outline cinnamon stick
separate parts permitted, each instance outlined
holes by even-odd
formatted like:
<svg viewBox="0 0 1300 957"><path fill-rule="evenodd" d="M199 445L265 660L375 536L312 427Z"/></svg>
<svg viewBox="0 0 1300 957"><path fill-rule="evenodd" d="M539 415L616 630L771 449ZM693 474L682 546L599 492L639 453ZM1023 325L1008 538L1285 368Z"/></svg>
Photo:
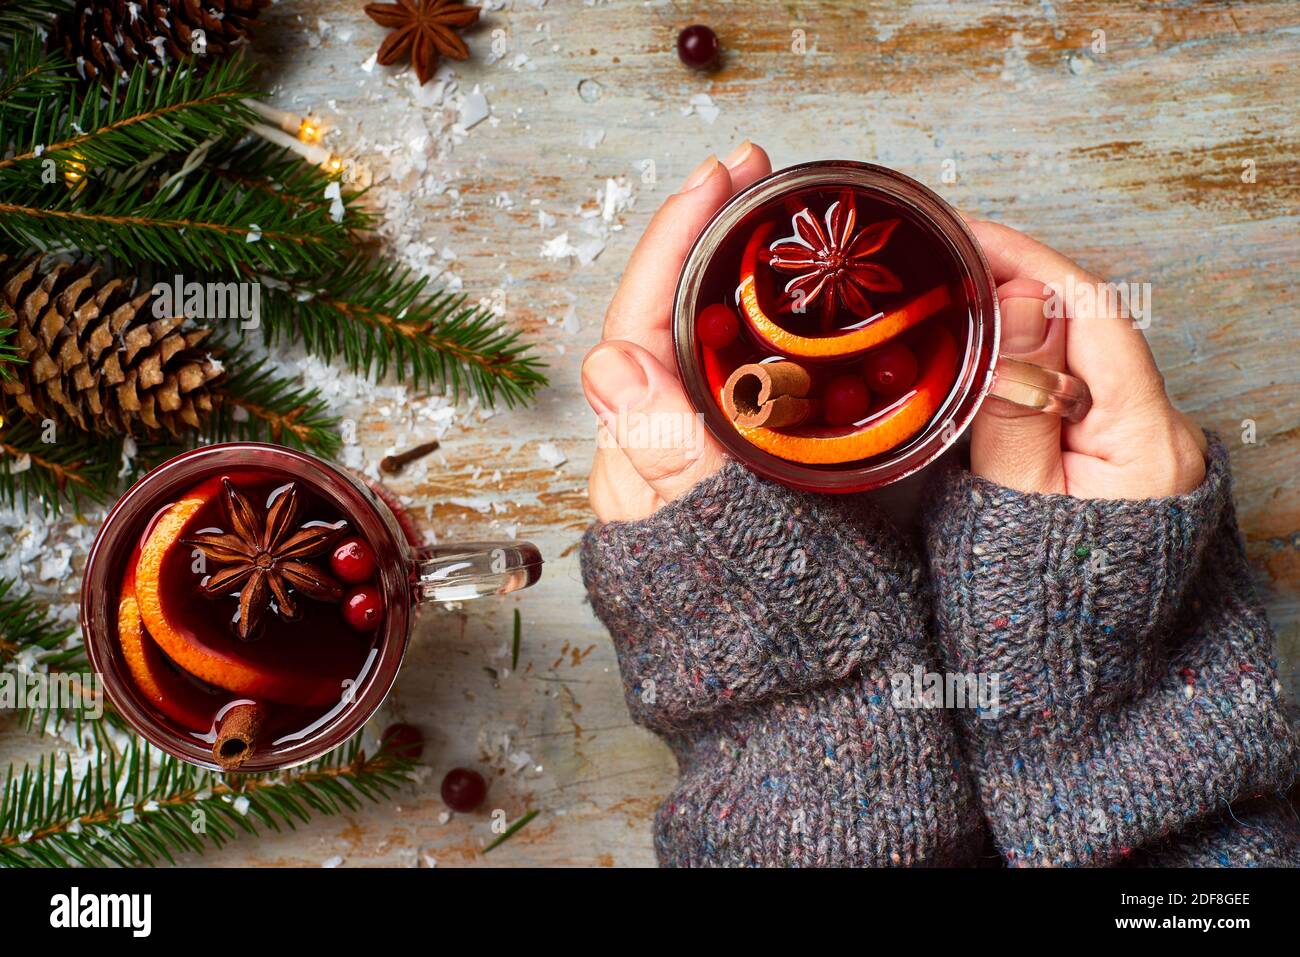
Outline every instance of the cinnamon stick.
<svg viewBox="0 0 1300 957"><path fill-rule="evenodd" d="M257 704L249 702L235 705L221 717L213 747L213 757L224 771L238 770L256 750L265 716L263 708Z"/></svg>
<svg viewBox="0 0 1300 957"><path fill-rule="evenodd" d="M811 389L811 376L800 364L783 359L777 362L745 364L734 370L727 380L722 391L724 409L736 425L745 428L767 427L776 428L796 425L806 420L810 415L812 403L807 397Z"/></svg>

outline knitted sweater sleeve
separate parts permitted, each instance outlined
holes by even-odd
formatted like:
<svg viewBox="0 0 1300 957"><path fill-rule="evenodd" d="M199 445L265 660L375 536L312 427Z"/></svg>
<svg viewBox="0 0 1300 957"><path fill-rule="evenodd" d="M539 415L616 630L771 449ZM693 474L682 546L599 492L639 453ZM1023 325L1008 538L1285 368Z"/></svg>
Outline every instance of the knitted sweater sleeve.
<svg viewBox="0 0 1300 957"><path fill-rule="evenodd" d="M1228 460L1224 446L1213 439L1204 483L1188 495L1145 501L1106 501L1018 493L956 469L942 478L925 524L940 653L946 670L996 676L999 690L996 713L962 717L964 744L976 776L979 799L999 850L1011 865L1150 863L1296 863L1295 815L1249 806L1249 800L1286 790L1297 773L1296 740L1280 699L1271 630L1252 587L1232 504Z"/></svg>
<svg viewBox="0 0 1300 957"><path fill-rule="evenodd" d="M680 780L656 818L656 847L661 863L672 865L909 864L956 860L978 849L980 824L950 721L941 710L901 709L891 705L890 676L929 664L928 605L919 560L882 515L859 500L808 495L765 481L734 463L642 522L595 524L583 538L582 573L593 609L614 638L628 708L635 720L663 736L678 758Z"/></svg>

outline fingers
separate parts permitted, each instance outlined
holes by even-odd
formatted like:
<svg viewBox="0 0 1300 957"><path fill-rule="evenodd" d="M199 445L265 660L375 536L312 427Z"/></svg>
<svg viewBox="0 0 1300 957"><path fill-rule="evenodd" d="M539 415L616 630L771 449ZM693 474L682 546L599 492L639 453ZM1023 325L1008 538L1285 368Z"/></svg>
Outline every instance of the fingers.
<svg viewBox="0 0 1300 957"><path fill-rule="evenodd" d="M1123 312L1113 291L1116 287L1106 284L1054 250L1009 227L985 221L972 221L969 225L979 242L999 284L1014 279L1033 280L1047 287L1055 302L1047 305L1057 315L1066 314L1066 355L1069 371L1083 379L1092 390L1095 410L1101 415L1146 400L1164 396L1163 383L1143 334Z"/></svg>
<svg viewBox="0 0 1300 957"><path fill-rule="evenodd" d="M669 198L654 216L632 254L621 283L606 314L603 338L629 340L650 351L658 360L671 367L674 362L670 326L673 296L679 272L690 248L702 228L738 186L731 169L742 187L771 172L770 160L761 148L746 141L722 163L711 155L692 172L681 191Z"/></svg>
<svg viewBox="0 0 1300 957"><path fill-rule="evenodd" d="M1061 450L1061 419L1054 415L1044 414L990 395L984 402L971 427L971 468L977 474L1008 488L1037 493L1066 492ZM1045 315L1042 282L1018 278L998 288L1002 319L1001 354L1056 370L1064 370L1066 338L1063 320L1052 321Z"/></svg>
<svg viewBox="0 0 1300 957"><path fill-rule="evenodd" d="M598 426L596 451L588 484L589 501L598 520L602 522L619 521L633 521L646 518L665 503L639 476L605 425L601 422Z"/></svg>
<svg viewBox="0 0 1300 957"><path fill-rule="evenodd" d="M582 367L582 383L589 402L616 441L634 472L665 502L671 502L720 468L724 460L721 450L707 433L674 374L648 350L630 341L614 340L601 343L589 353ZM606 462L611 479L620 480L611 463ZM621 479L631 491L630 476L624 474Z"/></svg>

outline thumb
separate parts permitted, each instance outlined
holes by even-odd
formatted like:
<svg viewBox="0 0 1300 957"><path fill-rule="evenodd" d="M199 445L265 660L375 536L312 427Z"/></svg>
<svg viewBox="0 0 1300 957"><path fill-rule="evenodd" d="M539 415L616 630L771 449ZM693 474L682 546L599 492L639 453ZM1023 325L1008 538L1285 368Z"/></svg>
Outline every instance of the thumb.
<svg viewBox="0 0 1300 957"><path fill-rule="evenodd" d="M972 425L971 471L995 483L1024 492L1064 493L1066 489L1061 450L1061 421L1058 416L1029 409L994 396L987 397ZM1002 311L1000 354L1059 371L1065 370L1065 330L1063 322L1050 320L1043 306L1048 293L1041 282L1016 278L999 287L998 294Z"/></svg>
<svg viewBox="0 0 1300 957"><path fill-rule="evenodd" d="M616 339L603 341L588 354L582 366L582 384L588 400L612 438L622 450L636 472L666 502L672 501L721 468L724 460L722 451L704 429L702 417L694 411L677 377L646 349L629 341Z"/></svg>

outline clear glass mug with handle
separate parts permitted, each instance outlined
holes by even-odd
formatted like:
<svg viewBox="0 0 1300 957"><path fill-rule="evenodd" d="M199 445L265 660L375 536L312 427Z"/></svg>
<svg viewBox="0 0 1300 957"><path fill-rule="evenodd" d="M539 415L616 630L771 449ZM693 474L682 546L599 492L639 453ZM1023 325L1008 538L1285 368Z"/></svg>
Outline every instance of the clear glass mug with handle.
<svg viewBox="0 0 1300 957"><path fill-rule="evenodd" d="M383 489L305 452L260 443L230 443L196 449L173 458L141 478L111 509L90 551L82 580L81 620L87 652L112 707L144 738L169 754L205 768L251 772L283 769L317 758L348 739L372 716L392 687L408 643L416 606L503 595L532 585L540 578L542 559L536 546L522 541L420 546L407 517ZM341 569L353 578L338 577L330 548L359 539L361 560ZM373 624L352 614L347 602L362 589L379 610ZM247 637L238 629L241 615L252 621L253 591L259 591L259 632ZM264 585L249 585L259 568ZM360 574L366 582L349 589Z"/></svg>
<svg viewBox="0 0 1300 957"><path fill-rule="evenodd" d="M894 483L930 464L961 437L989 395L1076 422L1085 416L1092 402L1086 383L1071 375L999 355L1001 320L994 278L973 234L957 211L923 184L886 167L851 161L817 161L782 169L738 192L706 224L686 257L675 291L672 326L679 371L690 400L705 426L729 455L769 478L810 491L843 493L867 491ZM950 341L951 374L940 378L932 403L896 444L861 441L865 455L827 453L837 442L848 448L888 418L906 419L914 395L869 397L870 413L861 420L838 424L815 420L818 387L837 375L861 376L861 363L891 341L907 344L921 365L915 393L926 376L926 359L939 328ZM796 258L825 275L862 250L860 263L887 265L885 292L868 292L875 315L837 316L832 329L790 308L789 292L807 281ZM758 424L775 399L814 418L775 425ZM706 310L724 308L732 313L720 345L700 323ZM887 241L852 240L896 220ZM786 371L778 378L769 364L780 362ZM897 335L886 337L883 330L902 327ZM930 302L923 315L916 304Z"/></svg>

